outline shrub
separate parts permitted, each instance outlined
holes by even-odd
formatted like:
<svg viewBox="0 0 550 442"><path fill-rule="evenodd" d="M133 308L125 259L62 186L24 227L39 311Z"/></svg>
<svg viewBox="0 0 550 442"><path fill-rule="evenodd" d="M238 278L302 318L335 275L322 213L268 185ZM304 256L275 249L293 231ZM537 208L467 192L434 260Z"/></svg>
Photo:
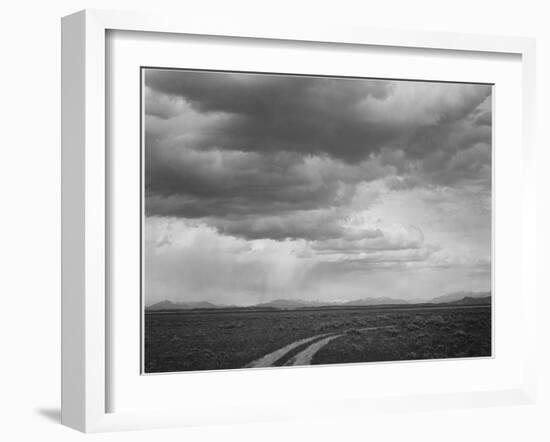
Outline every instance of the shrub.
<svg viewBox="0 0 550 442"><path fill-rule="evenodd" d="M387 334L388 334L392 337L394 337L398 335L399 333L398 329L394 327L391 327L387 329Z"/></svg>
<svg viewBox="0 0 550 442"><path fill-rule="evenodd" d="M466 332L465 332L461 329L454 331L454 336L456 337L463 338L467 336Z"/></svg>
<svg viewBox="0 0 550 442"><path fill-rule="evenodd" d="M427 323L431 325L442 325L446 324L446 322L444 318L440 315L434 315L436 316L432 316L428 319Z"/></svg>

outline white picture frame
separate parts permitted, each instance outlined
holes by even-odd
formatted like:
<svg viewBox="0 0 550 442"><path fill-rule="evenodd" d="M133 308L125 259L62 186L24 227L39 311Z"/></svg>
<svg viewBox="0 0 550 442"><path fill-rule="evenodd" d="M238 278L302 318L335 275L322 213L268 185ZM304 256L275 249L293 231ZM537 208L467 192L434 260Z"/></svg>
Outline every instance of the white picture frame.
<svg viewBox="0 0 550 442"><path fill-rule="evenodd" d="M534 172L535 45L533 39L408 31L393 31L309 23L299 27L287 24L263 22L210 22L192 17L183 18L134 13L88 10L62 18L62 344L62 424L86 432L193 425L223 422L243 422L313 416L356 415L382 410L389 412L425 409L497 405L516 403L532 403L535 399L535 339L526 340L523 378L520 384L501 389L406 396L396 396L318 401L312 409L287 412L277 406L259 411L250 403L237 403L233 413L225 416L198 410L193 416L175 411L108 412L108 394L112 386L107 374L110 363L108 281L108 255L109 231L107 227L110 207L106 134L107 105L106 64L106 35L108 31L136 31L172 34L269 39L302 42L337 43L344 45L374 45L379 47L422 48L446 51L471 51L481 56L485 53L513 54L521 57L522 97L521 185L521 295L521 316L517 319L526 336L535 336L536 300L535 273L536 265L535 210L536 190Z"/></svg>

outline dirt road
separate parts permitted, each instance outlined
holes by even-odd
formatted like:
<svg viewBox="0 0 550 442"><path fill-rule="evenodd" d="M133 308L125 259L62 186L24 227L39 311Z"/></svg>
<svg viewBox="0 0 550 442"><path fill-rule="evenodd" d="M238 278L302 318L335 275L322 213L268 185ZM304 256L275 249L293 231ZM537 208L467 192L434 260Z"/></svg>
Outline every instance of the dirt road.
<svg viewBox="0 0 550 442"><path fill-rule="evenodd" d="M327 334L323 335L318 335L311 337L299 340L292 343L273 352L266 355L261 358L250 363L245 367L247 368L271 367L280 359L295 348L314 340Z"/></svg>
<svg viewBox="0 0 550 442"><path fill-rule="evenodd" d="M284 364L286 366L310 365L313 357L319 350L331 341L342 336L341 334L327 337L310 345L304 350L297 354Z"/></svg>
<svg viewBox="0 0 550 442"><path fill-rule="evenodd" d="M287 345L248 364L245 368L272 367L276 365L277 361L281 360L296 349L300 347L300 351L288 359L283 365L287 366L310 365L314 355L322 348L334 339L344 336L346 332L341 333L328 333L316 335L311 337L299 340ZM389 328L392 326L381 326L377 327L367 327L356 329L358 331L374 330L378 329Z"/></svg>

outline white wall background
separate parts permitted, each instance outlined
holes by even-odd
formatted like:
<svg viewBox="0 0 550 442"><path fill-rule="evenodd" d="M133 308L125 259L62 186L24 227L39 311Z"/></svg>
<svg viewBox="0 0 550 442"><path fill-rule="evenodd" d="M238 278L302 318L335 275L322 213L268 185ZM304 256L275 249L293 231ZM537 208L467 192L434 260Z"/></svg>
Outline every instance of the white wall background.
<svg viewBox="0 0 550 442"><path fill-rule="evenodd" d="M548 203L550 176L546 169L549 162L548 110L550 69L550 12L543 1L525 0L518 2L467 0L448 2L437 0L332 1L280 0L275 1L213 0L171 2L166 0L61 0L47 1L20 0L4 4L0 16L1 47L0 92L0 193L0 295L0 438L7 441L30 440L77 441L88 437L103 441L140 441L149 439L203 441L359 440L384 441L388 440L455 441L473 440L528 441L550 440L547 422L550 415L550 364L548 338L550 327L545 312L549 312L549 284L543 280L549 235L544 226L550 225ZM60 17L85 7L130 10L165 10L179 14L213 14L227 17L244 16L251 20L268 17L274 21L292 20L349 23L378 27L535 36L538 44L538 78L539 218L540 374L540 397L537 405L532 406L368 416L361 420L351 419L317 422L303 422L124 433L87 436L59 426L60 288L60 215Z"/></svg>

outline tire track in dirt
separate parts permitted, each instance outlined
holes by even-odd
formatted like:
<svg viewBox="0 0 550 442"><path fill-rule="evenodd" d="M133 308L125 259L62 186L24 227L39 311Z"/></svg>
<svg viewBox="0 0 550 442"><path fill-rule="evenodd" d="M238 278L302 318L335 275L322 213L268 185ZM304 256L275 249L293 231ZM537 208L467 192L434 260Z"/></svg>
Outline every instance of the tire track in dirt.
<svg viewBox="0 0 550 442"><path fill-rule="evenodd" d="M245 368L251 368L272 367L277 361L285 356L289 352L298 347L302 345L310 342L321 337L326 336L326 334L318 335L296 341L281 348L258 359L248 364Z"/></svg>
<svg viewBox="0 0 550 442"><path fill-rule="evenodd" d="M282 357L277 360L271 367L278 367L287 365L287 362L292 359L299 353L301 352L309 346L321 340L325 337L330 335L334 335L334 333L328 333L316 336L315 338L307 343L300 345L289 351Z"/></svg>
<svg viewBox="0 0 550 442"><path fill-rule="evenodd" d="M340 333L329 333L321 334L299 340L285 346L254 361L245 366L245 368L252 368L273 367L276 363L298 347L303 346L309 343L304 349L300 351L283 364L285 366L310 365L313 357L317 352L331 341L345 335L347 331ZM394 326L378 326L376 327L366 327L354 329L358 331L363 331L390 328Z"/></svg>
<svg viewBox="0 0 550 442"><path fill-rule="evenodd" d="M290 359L283 365L288 366L310 365L314 355L322 348L326 345L331 341L337 338L344 336L346 332L330 336L315 342L310 345ZM393 326L379 326L377 327L367 327L355 329L360 332L363 331L374 330L388 328Z"/></svg>
<svg viewBox="0 0 550 442"><path fill-rule="evenodd" d="M310 345L304 350L300 352L289 360L284 366L310 365L311 365L311 361L314 355L323 347L331 341L344 335L342 334L327 337Z"/></svg>

